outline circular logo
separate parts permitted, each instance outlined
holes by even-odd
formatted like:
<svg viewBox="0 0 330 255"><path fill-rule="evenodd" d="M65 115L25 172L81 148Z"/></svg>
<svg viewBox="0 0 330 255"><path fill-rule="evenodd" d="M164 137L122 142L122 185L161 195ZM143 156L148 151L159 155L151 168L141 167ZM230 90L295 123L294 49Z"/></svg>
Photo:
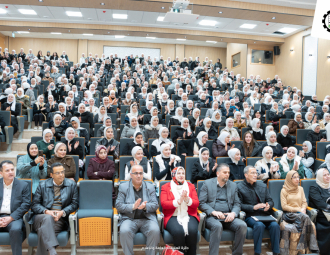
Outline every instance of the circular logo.
<svg viewBox="0 0 330 255"><path fill-rule="evenodd" d="M328 32L330 32L330 11L328 11L327 14L324 15L322 20L323 26L326 30L327 29Z"/></svg>

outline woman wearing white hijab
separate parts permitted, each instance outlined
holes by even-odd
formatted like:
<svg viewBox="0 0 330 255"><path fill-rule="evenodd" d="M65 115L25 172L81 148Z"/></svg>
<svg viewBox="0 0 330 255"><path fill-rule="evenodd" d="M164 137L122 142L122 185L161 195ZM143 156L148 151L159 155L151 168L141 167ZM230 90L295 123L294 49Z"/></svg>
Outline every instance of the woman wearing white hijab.
<svg viewBox="0 0 330 255"><path fill-rule="evenodd" d="M184 110L184 116L192 115L194 108L194 102L192 100L188 100L187 103L186 107L182 110Z"/></svg>
<svg viewBox="0 0 330 255"><path fill-rule="evenodd" d="M299 151L299 155L304 166L305 174L306 177L309 178L314 178L314 171L311 169L314 169L313 164L314 166L315 157L312 151L312 144L308 141L304 141L303 144L302 149L304 150Z"/></svg>
<svg viewBox="0 0 330 255"><path fill-rule="evenodd" d="M316 184L312 185L309 190L309 206L316 209L318 211L315 226L316 228L317 238L319 249L319 255L325 255L329 254L330 246L330 230L329 232L330 224L330 207L329 202L330 178L330 174L327 168L322 168L316 171Z"/></svg>
<svg viewBox="0 0 330 255"><path fill-rule="evenodd" d="M138 118L134 116L132 116L129 120L129 122L130 124L124 126L121 136L121 138L133 138L135 131L139 131L141 132L138 121Z"/></svg>
<svg viewBox="0 0 330 255"><path fill-rule="evenodd" d="M204 147L206 147L206 143L208 140L208 136L207 132L201 131L197 136L194 142L193 147L193 151L194 157L198 157L199 153L199 150Z"/></svg>
<svg viewBox="0 0 330 255"><path fill-rule="evenodd" d="M211 120L212 120L212 125L217 131L219 130L219 126L225 126L225 122L222 118L221 114L221 110L220 112L214 111L216 112L213 112Z"/></svg>
<svg viewBox="0 0 330 255"><path fill-rule="evenodd" d="M214 112L220 112L221 115L221 110L219 109L219 105L218 101L213 101L212 106L212 108L207 110L205 117L209 117L211 118Z"/></svg>
<svg viewBox="0 0 330 255"><path fill-rule="evenodd" d="M221 130L220 135L223 132L227 132L230 134L230 138L231 142L233 140L240 140L240 136L237 131L234 127L234 120L230 118L227 118L226 121L226 127Z"/></svg>
<svg viewBox="0 0 330 255"><path fill-rule="evenodd" d="M203 125L199 132L203 131L207 133L208 135L208 139L212 140L217 139L218 135L218 131L212 124L212 120L208 117L203 120ZM196 131L195 132L196 134Z"/></svg>
<svg viewBox="0 0 330 255"><path fill-rule="evenodd" d="M265 135L263 129L261 127L261 122L259 118L254 118L251 123L252 129L251 133L252 133L254 139L257 140L265 140Z"/></svg>
<svg viewBox="0 0 330 255"><path fill-rule="evenodd" d="M273 150L273 156L276 157L280 157L285 153L282 147L278 142L277 144L277 137L275 132L273 131L271 131L267 133L266 141L267 139L267 145L270 146Z"/></svg>
<svg viewBox="0 0 330 255"><path fill-rule="evenodd" d="M262 159L257 161L255 165L255 167L258 173L258 179L260 179L264 182L266 183L268 179L280 179L279 166L278 162L274 161L273 158L273 151L271 147L269 146L265 146L262 151L262 155L263 157Z"/></svg>
<svg viewBox="0 0 330 255"><path fill-rule="evenodd" d="M147 159L147 158L144 157L144 153L142 148L139 146L135 146L131 151L132 159L125 164L125 180L129 180L131 179L130 172L132 166L137 164L138 165L142 166L143 170L143 179L146 180L151 180L152 178L152 170L150 164Z"/></svg>
<svg viewBox="0 0 330 255"><path fill-rule="evenodd" d="M279 170L281 175L281 179L285 179L287 174L290 170L294 170L297 171L301 179L303 179L305 178L305 174L304 167L301 161L301 157L297 155L297 149L294 147L289 147L286 154L283 155L279 163Z"/></svg>
<svg viewBox="0 0 330 255"><path fill-rule="evenodd" d="M98 112L98 108L99 107L95 106L95 100L94 98L90 98L89 101L89 105L90 106L86 107L86 111L90 112L91 114L92 112L94 117Z"/></svg>
<svg viewBox="0 0 330 255"><path fill-rule="evenodd" d="M163 144L167 144L171 146L170 147L173 155L174 154L176 153L175 145L169 138L168 140L169 132L169 131L167 127L161 127L158 132L159 138L153 141L151 145L150 153L151 155L149 156L153 157L158 155L161 153L161 149L160 149Z"/></svg>
<svg viewBox="0 0 330 255"><path fill-rule="evenodd" d="M311 128L312 130L307 134L306 139L308 141L310 141L313 147L312 152L313 150L314 155L316 155L316 143L319 142L324 142L328 141L324 138L326 138L326 135L324 133L320 132L320 125L316 123L317 124L313 124Z"/></svg>
<svg viewBox="0 0 330 255"><path fill-rule="evenodd" d="M129 122L132 117L136 117L139 123L141 124L141 123L143 119L143 115L141 115L141 112L140 112L136 103L133 103L130 107L130 112L126 114L125 119L125 123L129 123Z"/></svg>
<svg viewBox="0 0 330 255"><path fill-rule="evenodd" d="M230 175L229 179L233 181L236 180L244 180L244 173L245 163L243 163L240 152L240 150L236 148L233 148L228 151L228 155L232 162L228 163L230 170Z"/></svg>
<svg viewBox="0 0 330 255"><path fill-rule="evenodd" d="M164 228L173 236L177 237L174 241L174 246L177 247L180 254L195 255L196 253L198 226L199 218L197 210L199 203L196 191L195 186L185 180L185 171L183 167L179 167L172 170L171 174L172 178L172 181L162 186L161 195L161 204L164 210Z"/></svg>
<svg viewBox="0 0 330 255"><path fill-rule="evenodd" d="M184 117L183 109L180 107L178 107L175 111L175 116L171 117L169 121L168 127L171 127L173 125L181 125L181 122Z"/></svg>
<svg viewBox="0 0 330 255"><path fill-rule="evenodd" d="M159 110L163 107L167 106L169 100L168 98L168 94L164 92L165 93L162 93L161 97L158 101L158 108Z"/></svg>
<svg viewBox="0 0 330 255"><path fill-rule="evenodd" d="M326 130L326 126L330 123L330 114L328 113L324 113L323 118L319 123L320 124L320 128L324 130L325 128Z"/></svg>
<svg viewBox="0 0 330 255"><path fill-rule="evenodd" d="M40 152L41 149L46 156L46 159L49 160L54 153L54 149L57 143L55 142L55 138L53 138L53 132L49 129L48 128L43 131L43 139L38 141L36 144Z"/></svg>
<svg viewBox="0 0 330 255"><path fill-rule="evenodd" d="M159 120L158 116L153 116L151 119L150 124L145 125L144 138L146 143L148 143L148 140L154 138L159 138L159 130L162 126L163 125L159 124Z"/></svg>
<svg viewBox="0 0 330 255"><path fill-rule="evenodd" d="M270 131L274 131L274 129L272 125L268 125L267 127L266 125L265 132L265 138L267 141L267 137Z"/></svg>
<svg viewBox="0 0 330 255"><path fill-rule="evenodd" d="M162 144L160 147L160 154L155 157L154 173L155 179L156 188L159 194L159 181L164 180L171 180L171 172L174 168L179 166L181 161L181 158L171 153L171 148L170 144Z"/></svg>
<svg viewBox="0 0 330 255"><path fill-rule="evenodd" d="M188 117L189 121L189 124L192 130L193 130L197 129L195 128L201 126L203 122L203 119L200 118L200 109L196 108L195 108L192 113L192 115Z"/></svg>
<svg viewBox="0 0 330 255"><path fill-rule="evenodd" d="M176 129L174 135L172 139L175 144L179 138L182 141L178 142L178 148L181 152L181 155L186 156L193 156L193 142L195 141L194 137L195 138L194 134L191 130L190 126L189 125L189 121L187 118L183 118L181 124L181 126Z"/></svg>
<svg viewBox="0 0 330 255"><path fill-rule="evenodd" d="M167 104L165 107L165 111L163 115L164 120L165 119L165 115L170 115L174 116L175 114L175 105L173 100L169 100L168 99Z"/></svg>
<svg viewBox="0 0 330 255"><path fill-rule="evenodd" d="M65 144L67 148L67 155L79 155L79 159L82 160L83 160L83 146L80 145L78 140L75 139L75 130L72 128L70 127L66 129L65 134L65 140L66 140Z"/></svg>
<svg viewBox="0 0 330 255"><path fill-rule="evenodd" d="M312 125L315 124L317 120L316 117L316 115L314 119L313 118L313 113L309 112L306 112L305 116L304 129L312 129Z"/></svg>
<svg viewBox="0 0 330 255"><path fill-rule="evenodd" d="M18 88L17 91L17 93L15 97L16 102L21 103L22 103L22 115L27 115L27 109L29 109L31 105L30 101L28 96L24 95L24 91L23 88Z"/></svg>
<svg viewBox="0 0 330 255"><path fill-rule="evenodd" d="M46 105L44 102L44 97L45 96L42 95L38 96L37 101L34 105L33 108L33 113L35 122L35 126L34 129L36 130L38 127L39 125L39 130L42 130L42 122L45 121L46 121L47 113ZM12 103L11 110L12 112L16 110L14 109L13 108L14 104L15 106L15 101ZM14 96L11 93L8 97L8 99L11 95ZM8 100L7 98L7 102L8 104ZM14 97L14 101L15 99Z"/></svg>
<svg viewBox="0 0 330 255"><path fill-rule="evenodd" d="M122 103L125 105L131 105L133 102L132 96L130 92L126 92L125 99L122 99Z"/></svg>
<svg viewBox="0 0 330 255"><path fill-rule="evenodd" d="M258 97L258 95L256 91L254 91L250 94L252 95L245 101L251 106L254 106L254 104L258 104L260 103Z"/></svg>
<svg viewBox="0 0 330 255"><path fill-rule="evenodd" d="M208 148L204 147L199 150L199 160L195 161L191 171L192 173L191 180L190 180L197 188L197 181L200 180L206 180L211 178L216 177L216 173L217 163L214 164L212 158L210 157L210 153Z"/></svg>
<svg viewBox="0 0 330 255"><path fill-rule="evenodd" d="M87 90L84 92L84 97L81 102L85 104L89 104L89 99L93 97L91 92Z"/></svg>
<svg viewBox="0 0 330 255"><path fill-rule="evenodd" d="M289 127L287 125L283 125L281 128L280 132L277 136L277 141L282 147L285 152L286 152L289 147L294 145L293 139L289 133Z"/></svg>

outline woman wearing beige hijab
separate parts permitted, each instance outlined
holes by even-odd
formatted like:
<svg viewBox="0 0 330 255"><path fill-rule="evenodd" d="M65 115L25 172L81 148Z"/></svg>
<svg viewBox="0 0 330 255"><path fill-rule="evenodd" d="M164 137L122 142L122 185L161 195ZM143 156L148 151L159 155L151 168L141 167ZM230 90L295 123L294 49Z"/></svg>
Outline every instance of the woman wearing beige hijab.
<svg viewBox="0 0 330 255"><path fill-rule="evenodd" d="M284 185L281 191L281 204L283 212L282 221L280 225L281 232L280 249L280 255L286 255L309 254L319 250L316 238L316 231L314 225L306 213L307 203L303 188L299 184L300 180L298 171L291 170L287 173Z"/></svg>

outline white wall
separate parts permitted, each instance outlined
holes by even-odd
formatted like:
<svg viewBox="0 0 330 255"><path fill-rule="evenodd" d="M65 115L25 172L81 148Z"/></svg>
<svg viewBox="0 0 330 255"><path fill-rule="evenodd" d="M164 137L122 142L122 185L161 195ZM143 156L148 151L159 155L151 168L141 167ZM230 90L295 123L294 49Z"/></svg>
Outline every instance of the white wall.
<svg viewBox="0 0 330 255"><path fill-rule="evenodd" d="M312 95L316 94L317 78L317 72L318 50L318 39L313 37L309 36L305 36L303 40L303 70L302 74L303 78L302 91L303 95ZM297 63L298 66L301 63Z"/></svg>

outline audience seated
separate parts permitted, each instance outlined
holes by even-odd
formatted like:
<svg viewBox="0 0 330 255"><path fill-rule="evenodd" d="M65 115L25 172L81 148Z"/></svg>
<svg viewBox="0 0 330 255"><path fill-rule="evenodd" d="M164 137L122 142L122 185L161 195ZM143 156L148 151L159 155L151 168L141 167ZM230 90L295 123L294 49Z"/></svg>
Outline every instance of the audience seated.
<svg viewBox="0 0 330 255"><path fill-rule="evenodd" d="M298 252L302 254L307 254L315 252L319 250L316 238L316 233L314 225L306 213L307 205L306 199L303 188L299 186L300 174L295 170L291 170L286 173L285 182L281 191L281 206L284 212L282 217L281 228L280 254L295 254Z"/></svg>
<svg viewBox="0 0 330 255"><path fill-rule="evenodd" d="M47 176L47 163L46 159L42 156L39 155L39 150L36 144L30 142L27 146L27 154L23 156L19 157L17 164L17 176L18 178L27 179L32 179L32 193L34 194L39 184L40 180L41 179L45 179Z"/></svg>
<svg viewBox="0 0 330 255"><path fill-rule="evenodd" d="M319 142L323 142L327 141L326 136L325 134L320 132L320 125L316 123L311 126L312 131L310 131L307 135L306 140L310 142L312 145L312 151L315 156L316 154L316 142L321 141Z"/></svg>
<svg viewBox="0 0 330 255"><path fill-rule="evenodd" d="M71 119L71 123L73 130L74 128L75 133L75 137L83 137L85 140L85 146L88 146L90 137L90 134L89 134L87 129L82 127L80 127L80 120L76 117L72 117Z"/></svg>
<svg viewBox="0 0 330 255"><path fill-rule="evenodd" d="M161 193L161 200L160 202L163 209L164 219L164 227L173 237L174 247L179 247L179 251L188 255L195 255L198 237L198 222L200 221L197 209L199 205L199 202L195 186L185 180L185 171L183 167L178 167L173 169L171 173L172 181L162 186Z"/></svg>
<svg viewBox="0 0 330 255"><path fill-rule="evenodd" d="M133 138L133 136L136 131L140 131L139 123L138 122L138 118L134 116L133 116L129 118L129 124L126 124L123 129L121 134L121 138Z"/></svg>
<svg viewBox="0 0 330 255"><path fill-rule="evenodd" d="M60 163L64 168L64 177L67 178L74 180L74 179L76 172L76 165L74 160L73 157L67 155L67 147L64 143L60 142L55 146L54 153L55 151L55 156L48 161L47 178L51 177L51 169L52 164L56 163Z"/></svg>
<svg viewBox="0 0 330 255"><path fill-rule="evenodd" d="M30 208L31 204L31 193L27 183L23 180L15 179L15 170L13 162L5 160L1 162L0 168L0 172L2 176L0 179L0 199L1 203L0 210L0 232L8 232L11 239L9 239L12 252L13 255L22 255L22 244L24 241L25 234L25 230L24 226L23 219L24 214L28 212Z"/></svg>
<svg viewBox="0 0 330 255"><path fill-rule="evenodd" d="M310 179L311 178L315 178L315 172L314 168L315 156L312 151L312 144L308 141L304 141L302 147L303 150L299 151L299 157L301 157L301 162L303 163L304 169L305 174L306 178Z"/></svg>
<svg viewBox="0 0 330 255"><path fill-rule="evenodd" d="M227 118L226 121L226 127L221 130L220 135L223 132L228 132L230 135L230 141L240 140L240 136L237 131L234 127L234 120L231 118Z"/></svg>
<svg viewBox="0 0 330 255"><path fill-rule="evenodd" d="M115 206L121 215L119 224L120 228L120 239L124 254L134 255L133 246L133 239L138 230L145 235L147 240L145 245L149 248L146 252L147 255L155 255L155 250L160 240L160 232L157 221L156 215L156 211L158 208L158 203L153 184L145 181L143 177L145 174L143 167L139 165L133 165L130 174L130 181L120 184ZM134 201L133 205L131 201Z"/></svg>
<svg viewBox="0 0 330 255"><path fill-rule="evenodd" d="M7 101L1 104L1 110L4 111L10 111L11 115L11 126L13 126L14 130L14 135L18 130L18 124L17 117L20 116L19 108L19 104L21 103L16 103L16 100L14 94L9 94L7 98Z"/></svg>
<svg viewBox="0 0 330 255"><path fill-rule="evenodd" d="M240 153L243 158L252 157L260 157L261 155L262 147L253 137L251 132L246 132L243 136L243 140L238 147L238 148L240 151Z"/></svg>
<svg viewBox="0 0 330 255"><path fill-rule="evenodd" d="M314 209L318 210L316 221L316 233L319 249L319 255L325 255L329 253L330 246L329 237L330 239L330 234L329 230L330 224L329 220L330 214L329 192L330 186L330 174L328 169L322 168L316 172L316 184L310 187L309 192L309 205Z"/></svg>
<svg viewBox="0 0 330 255"><path fill-rule="evenodd" d="M277 144L277 140L276 133L273 131L268 131L266 137L267 143L262 147L269 146L273 149L273 157L280 157L285 153L282 147L278 142Z"/></svg>
<svg viewBox="0 0 330 255"><path fill-rule="evenodd" d="M297 155L297 149L294 147L289 147L286 154L284 154L279 162L279 170L281 175L281 179L285 179L289 171L297 171L299 175L299 176L302 180L305 176L304 166L301 160L300 156Z"/></svg>
<svg viewBox="0 0 330 255"><path fill-rule="evenodd" d="M143 154L144 154L142 149L140 146L136 146L132 148L131 153L132 157L125 165L125 180L130 180L131 176L131 169L134 165L138 165L142 166L143 170L143 178L146 180L152 180L152 170L150 164Z"/></svg>
<svg viewBox="0 0 330 255"><path fill-rule="evenodd" d="M147 144L149 142L147 141L151 138L155 138L158 139L159 137L159 131L162 126L163 125L159 124L159 120L158 116L153 116L150 121L150 124L147 124L143 127L145 128L144 135L144 139Z"/></svg>
<svg viewBox="0 0 330 255"><path fill-rule="evenodd" d="M215 161L217 157L221 157L228 156L228 151L235 146L230 147L230 133L226 132L222 132L219 137L215 140L213 142L212 146L212 150L213 160Z"/></svg>
<svg viewBox="0 0 330 255"><path fill-rule="evenodd" d="M24 92L23 88L18 88L17 90L17 94L15 95L15 99L17 103L21 103L22 107L22 115L27 115L27 109L30 109L30 105L31 107L29 96L25 95L24 96Z"/></svg>
<svg viewBox="0 0 330 255"><path fill-rule="evenodd" d="M95 150L101 145L105 146L107 149L107 154L110 155L111 155L115 158L113 159L118 159L119 157L119 149L120 143L115 139L114 134L114 130L112 126L107 126L109 127L105 127L103 136L101 137L104 137L96 141Z"/></svg>
<svg viewBox="0 0 330 255"><path fill-rule="evenodd" d="M230 170L230 175L229 179L232 181L236 180L240 180L244 179L244 172L245 162L243 162L243 158L241 158L241 155L239 149L235 148L231 148L228 152L228 155L232 162L228 163Z"/></svg>
<svg viewBox="0 0 330 255"><path fill-rule="evenodd" d="M265 146L262 151L262 155L263 159L257 161L255 165L255 167L258 173L258 179L260 179L264 182L266 183L269 179L279 179L281 176L279 170L279 163L273 160L273 151L271 147L269 146Z"/></svg>
<svg viewBox="0 0 330 255"><path fill-rule="evenodd" d="M282 147L284 151L285 152L286 152L288 148L294 145L294 143L293 139L289 133L289 129L287 125L283 125L281 128L280 133L278 133L277 137L277 141Z"/></svg>
<svg viewBox="0 0 330 255"><path fill-rule="evenodd" d="M197 188L197 181L200 180L205 180L216 177L216 173L217 163L214 164L212 159L208 156L210 156L209 149L205 147L204 147L199 150L199 160L195 161L194 165L193 165L191 170L192 174L190 182L191 181Z"/></svg>
<svg viewBox="0 0 330 255"><path fill-rule="evenodd" d="M75 139L76 135L75 131L73 128L69 127L68 129L67 127L65 134L65 138L66 142L65 143L67 151L67 155L78 155L80 160L83 160L83 153L84 149L82 145L80 145L78 140Z"/></svg>
<svg viewBox="0 0 330 255"><path fill-rule="evenodd" d="M244 169L245 180L240 182L237 186L240 199L241 203L241 208L246 214L245 223L246 221L247 226L253 228L254 250L255 254L261 254L261 250L262 240L265 229L268 229L271 241L271 247L274 255L279 255L280 253L279 247L280 237L280 227L276 221L277 220L271 221L259 221L258 216L270 216L274 203L267 188L267 185L263 183L257 182L257 178L258 174L257 170L252 166L246 166Z"/></svg>
<svg viewBox="0 0 330 255"><path fill-rule="evenodd" d="M53 132L49 129L45 129L43 132L43 139L37 142L36 145L38 146L38 150L44 152L42 153L46 156L46 160L49 160L54 153L54 149L57 143L55 140L55 138L53 136Z"/></svg>

